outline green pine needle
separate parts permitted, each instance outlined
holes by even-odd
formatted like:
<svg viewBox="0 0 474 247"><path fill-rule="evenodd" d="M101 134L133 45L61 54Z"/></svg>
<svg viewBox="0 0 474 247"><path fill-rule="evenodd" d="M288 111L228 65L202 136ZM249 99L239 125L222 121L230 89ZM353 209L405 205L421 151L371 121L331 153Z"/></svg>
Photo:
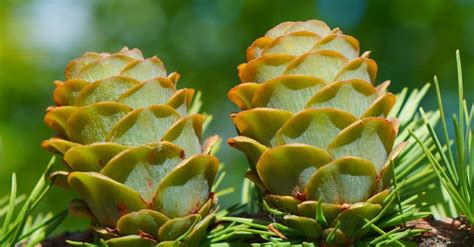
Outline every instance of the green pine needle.
<svg viewBox="0 0 474 247"><path fill-rule="evenodd" d="M17 193L17 189L16 174L14 173L13 172L11 186L11 191L10 195L9 204L6 216L3 223L2 229L0 229L0 236L1 236L8 230L13 214L15 206L16 195Z"/></svg>
<svg viewBox="0 0 474 247"><path fill-rule="evenodd" d="M40 242L52 232L63 221L67 214L67 210L53 216L49 214L43 217L41 214L35 217L32 215L34 210L51 188L51 184L48 177L55 161L54 156L50 161L34 188L28 196L24 195L17 196L17 182L15 173L12 176L11 191L7 201L4 199L1 200L0 207L7 203L9 207L0 208L0 221L4 221L0 230L0 246L13 246L20 243L26 243L30 246ZM19 207L19 213L15 212Z"/></svg>
<svg viewBox="0 0 474 247"><path fill-rule="evenodd" d="M469 110L468 105L464 97L464 89L459 49L456 53L456 57L458 84L458 112L452 116L452 123L454 130L454 135L452 138L448 132L448 126L439 85L438 78L434 76L434 81L438 104L438 110L441 118L442 130L444 145L434 130L434 128L428 121L423 109L419 109L425 120L425 125L429 133L430 140L435 144L435 149L428 148L417 134L411 133L429 159L432 167L439 179L442 185L449 195L449 199L454 205L457 211L457 215L463 214L472 225L474 222L474 197L473 193L474 167L474 156L472 130L472 123L473 107ZM451 146L451 139L453 139L453 146ZM440 157L439 161L436 157Z"/></svg>
<svg viewBox="0 0 474 247"><path fill-rule="evenodd" d="M321 226L326 227L328 226L328 224L326 219L323 213L322 206L322 200L319 200L317 205L316 208L316 220Z"/></svg>

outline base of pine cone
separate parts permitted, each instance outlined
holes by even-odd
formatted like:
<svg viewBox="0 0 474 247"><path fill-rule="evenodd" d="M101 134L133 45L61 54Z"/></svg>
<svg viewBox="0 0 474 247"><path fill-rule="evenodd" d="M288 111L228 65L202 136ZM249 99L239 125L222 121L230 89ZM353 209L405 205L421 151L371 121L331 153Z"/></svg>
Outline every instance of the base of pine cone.
<svg viewBox="0 0 474 247"><path fill-rule="evenodd" d="M430 216L423 219L412 221L408 223L408 227L430 229L431 230L415 238L414 241L418 246L426 247L437 246L455 246L463 247L474 246L474 233L464 217L460 217L452 219L451 218L436 220L434 217ZM58 246L71 246L66 243L67 240L82 242L92 242L94 239L94 235L89 232L78 232L70 233L66 232L66 233L47 239L41 243L41 247ZM254 214L250 217L262 220L269 220L268 215L260 214ZM260 239L255 238L251 239L247 239L247 241L256 242L263 241ZM249 217L250 215L247 214L243 215L238 215Z"/></svg>
<svg viewBox="0 0 474 247"><path fill-rule="evenodd" d="M474 246L474 233L471 228L467 221L464 217L440 219L438 220L431 216L415 221L413 221L408 225L418 228L432 229L431 230L414 239L419 246L427 247L430 246L460 246L465 247L470 246Z"/></svg>

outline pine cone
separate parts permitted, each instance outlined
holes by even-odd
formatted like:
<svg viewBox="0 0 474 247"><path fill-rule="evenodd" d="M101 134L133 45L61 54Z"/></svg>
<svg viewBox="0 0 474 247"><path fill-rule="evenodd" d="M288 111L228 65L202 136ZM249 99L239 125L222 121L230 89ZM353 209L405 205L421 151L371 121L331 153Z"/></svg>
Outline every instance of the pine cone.
<svg viewBox="0 0 474 247"><path fill-rule="evenodd" d="M381 203L388 194L388 188L392 175L389 161L399 153L399 148L393 148L397 130L397 122L386 118L396 99L394 95L386 92L389 82L374 86L377 70L376 62L369 58L369 51L359 56L359 42L354 38L344 34L337 28L332 30L323 22L314 20L303 22L285 22L268 31L265 36L258 39L247 49L247 62L238 67L241 83L229 91L228 97L243 111L230 115L240 135L228 140L230 145L244 152L252 163L247 177L265 192L264 200L271 207L288 213L284 218L287 225L299 230L310 240L324 239L330 233L335 234L335 243L351 243L362 234L360 229L365 223L363 219L372 220L382 209Z"/></svg>
<svg viewBox="0 0 474 247"><path fill-rule="evenodd" d="M56 184L78 191L81 199L72 202L70 208L71 213L90 217L93 221L94 229L107 239L107 244L115 246L154 246L158 243L187 243L195 247L206 235L207 227L213 218L217 199L210 190L218 168L218 160L209 152L218 138L213 136L202 144L201 136L205 115L187 113L195 90L187 89L176 90L176 83L179 77L176 72L168 75L162 62L156 57L144 59L140 50L125 48L114 54L89 52L69 63L65 69L65 82L57 81L53 99L57 106L49 108L45 117L45 123L57 132L58 136L45 141L43 145L46 149L61 154L69 170L54 173L52 177Z"/></svg>

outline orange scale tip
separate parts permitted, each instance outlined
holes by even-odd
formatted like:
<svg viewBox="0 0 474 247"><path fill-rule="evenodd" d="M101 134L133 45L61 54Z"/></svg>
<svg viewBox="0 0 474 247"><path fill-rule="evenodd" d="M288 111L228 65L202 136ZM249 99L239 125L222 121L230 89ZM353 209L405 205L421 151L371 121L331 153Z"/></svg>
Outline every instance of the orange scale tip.
<svg viewBox="0 0 474 247"><path fill-rule="evenodd" d="M57 80L56 80L52 83L54 83L56 87L57 87L63 84L65 82Z"/></svg>
<svg viewBox="0 0 474 247"><path fill-rule="evenodd" d="M339 27L336 27L330 31L332 32L330 33L335 34L343 34L343 33L340 29Z"/></svg>
<svg viewBox="0 0 474 247"><path fill-rule="evenodd" d="M365 58L369 58L369 56L371 53L371 51L366 51L359 57Z"/></svg>
<svg viewBox="0 0 474 247"><path fill-rule="evenodd" d="M349 203L343 203L341 206L341 208L343 211L348 209L351 208L352 205Z"/></svg>
<svg viewBox="0 0 474 247"><path fill-rule="evenodd" d="M176 85L181 76L178 72L173 72L168 75L168 79L170 80Z"/></svg>
<svg viewBox="0 0 474 247"><path fill-rule="evenodd" d="M387 88L390 86L391 82L390 80L387 80L383 82L376 87L378 94L381 94L387 91Z"/></svg>
<svg viewBox="0 0 474 247"><path fill-rule="evenodd" d="M155 238L151 235L139 229L138 231L138 235L142 238L151 240L155 240Z"/></svg>
<svg viewBox="0 0 474 247"><path fill-rule="evenodd" d="M260 84L254 83L241 83L229 90L227 94L228 99L231 101L238 107L242 110L247 110L253 108L252 102L252 98L253 98L255 93L260 86Z"/></svg>
<svg viewBox="0 0 474 247"><path fill-rule="evenodd" d="M390 117L392 118L388 118L388 121L392 123L394 131L396 132L394 133L398 133L398 132L400 125L400 121L399 119L395 117Z"/></svg>
<svg viewBox="0 0 474 247"><path fill-rule="evenodd" d="M243 72L244 70L247 65L247 63L243 63L237 66L238 73L238 76L241 81L243 81Z"/></svg>
<svg viewBox="0 0 474 247"><path fill-rule="evenodd" d="M246 55L247 61L249 61L258 57L261 56L261 53L263 49L271 43L273 39L269 37L261 37L254 41L251 46L248 47L246 51Z"/></svg>

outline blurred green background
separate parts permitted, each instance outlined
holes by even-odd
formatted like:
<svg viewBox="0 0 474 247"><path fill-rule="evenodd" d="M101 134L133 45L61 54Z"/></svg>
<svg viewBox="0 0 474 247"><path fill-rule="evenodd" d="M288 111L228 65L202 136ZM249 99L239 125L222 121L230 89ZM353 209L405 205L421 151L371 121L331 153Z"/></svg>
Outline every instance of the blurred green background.
<svg viewBox="0 0 474 247"><path fill-rule="evenodd" d="M456 102L455 49L461 49L467 96L472 103L474 70L474 0L404 0L400 1L352 0L289 1L277 0L224 0L216 1L198 0L180 1L174 0L162 1L142 0L138 1L46 0L29 1L24 0L10 1L1 0L0 8L0 195L6 194L9 189L11 172L17 172L20 192L28 192L42 171L50 157L49 153L41 149L40 142L54 134L42 123L46 107L52 104L53 81L63 79L63 69L67 62L87 51L116 52L124 46L140 48L146 56L158 55L170 71L178 71L182 76L178 87L193 87L203 92L203 110L215 116L207 135L218 133L224 140L236 134L228 115L238 109L226 99L227 91L238 83L236 66L245 60L245 49L257 38L261 36L270 28L283 21L294 20L320 19L359 39L362 50L372 50L371 55L379 65L378 81L392 80L391 90L398 93L403 87L416 88L431 80L434 73L439 76L443 93L448 97L447 102ZM222 205L226 207L239 201L240 183L247 167L246 160L241 153L224 144L218 156L226 165L227 175L223 187L236 186L237 191L232 195L221 198ZM67 206L68 201L75 195L55 187L38 211L59 211ZM62 229L75 230L87 224L85 220L68 218ZM422 104L427 108L434 109L435 103L432 91Z"/></svg>

